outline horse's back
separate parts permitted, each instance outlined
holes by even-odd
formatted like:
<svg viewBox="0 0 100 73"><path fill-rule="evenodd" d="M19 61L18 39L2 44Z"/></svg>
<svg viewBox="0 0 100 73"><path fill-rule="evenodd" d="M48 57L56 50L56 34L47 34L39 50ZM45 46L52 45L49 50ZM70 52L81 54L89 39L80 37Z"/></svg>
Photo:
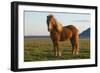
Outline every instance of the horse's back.
<svg viewBox="0 0 100 73"><path fill-rule="evenodd" d="M62 28L66 30L64 31L70 30L72 32L72 36L76 38L78 37L78 29L73 25L67 25L69 26L65 26Z"/></svg>
<svg viewBox="0 0 100 73"><path fill-rule="evenodd" d="M70 25L62 27L64 28L68 28L72 30L78 31L78 29L73 25Z"/></svg>
<svg viewBox="0 0 100 73"><path fill-rule="evenodd" d="M73 25L67 25L69 26L65 26L62 28L67 28L73 32L75 35L77 33L78 35L78 29Z"/></svg>

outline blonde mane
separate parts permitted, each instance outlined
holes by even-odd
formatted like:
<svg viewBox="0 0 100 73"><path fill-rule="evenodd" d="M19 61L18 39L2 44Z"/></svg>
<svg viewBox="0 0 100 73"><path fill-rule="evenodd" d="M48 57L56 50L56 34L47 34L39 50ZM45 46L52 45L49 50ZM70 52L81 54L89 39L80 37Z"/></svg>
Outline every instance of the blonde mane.
<svg viewBox="0 0 100 73"><path fill-rule="evenodd" d="M59 22L57 22L57 29L60 33L62 30L62 24Z"/></svg>

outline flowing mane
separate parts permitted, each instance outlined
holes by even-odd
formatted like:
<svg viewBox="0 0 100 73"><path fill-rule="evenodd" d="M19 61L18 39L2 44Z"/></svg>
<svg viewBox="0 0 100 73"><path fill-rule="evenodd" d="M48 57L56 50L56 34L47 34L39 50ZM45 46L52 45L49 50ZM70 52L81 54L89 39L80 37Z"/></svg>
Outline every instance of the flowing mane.
<svg viewBox="0 0 100 73"><path fill-rule="evenodd" d="M63 28L61 23L59 22L57 22L57 29L60 33L61 32Z"/></svg>

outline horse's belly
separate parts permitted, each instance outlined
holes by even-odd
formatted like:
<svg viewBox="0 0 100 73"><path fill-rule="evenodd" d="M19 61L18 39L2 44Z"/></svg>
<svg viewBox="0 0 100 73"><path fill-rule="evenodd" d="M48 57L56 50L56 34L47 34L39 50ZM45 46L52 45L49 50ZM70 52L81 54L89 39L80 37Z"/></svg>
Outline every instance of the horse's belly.
<svg viewBox="0 0 100 73"><path fill-rule="evenodd" d="M72 32L69 30L63 30L61 34L60 35L60 41L64 41L71 38L72 36Z"/></svg>
<svg viewBox="0 0 100 73"><path fill-rule="evenodd" d="M63 39L60 39L60 41L64 41L68 39L61 38Z"/></svg>
<svg viewBox="0 0 100 73"><path fill-rule="evenodd" d="M67 40L67 37L65 33L62 33L60 37L60 41L64 41Z"/></svg>

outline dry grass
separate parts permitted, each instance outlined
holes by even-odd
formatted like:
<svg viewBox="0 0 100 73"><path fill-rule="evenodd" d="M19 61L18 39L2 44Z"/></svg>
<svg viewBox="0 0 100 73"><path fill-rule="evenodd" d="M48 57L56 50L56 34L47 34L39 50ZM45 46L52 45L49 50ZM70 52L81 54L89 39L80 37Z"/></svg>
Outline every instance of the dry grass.
<svg viewBox="0 0 100 73"><path fill-rule="evenodd" d="M53 54L53 48L52 43L50 39L51 38L25 38L24 45L24 61L27 61L25 62L30 61L40 61L55 60L62 60L77 59L86 59L90 58L90 40L88 39L81 39L79 40L80 50L80 54L78 55L72 55L71 51L72 49L71 50L71 45L69 41L60 42L60 47L62 51L62 57L55 57Z"/></svg>

